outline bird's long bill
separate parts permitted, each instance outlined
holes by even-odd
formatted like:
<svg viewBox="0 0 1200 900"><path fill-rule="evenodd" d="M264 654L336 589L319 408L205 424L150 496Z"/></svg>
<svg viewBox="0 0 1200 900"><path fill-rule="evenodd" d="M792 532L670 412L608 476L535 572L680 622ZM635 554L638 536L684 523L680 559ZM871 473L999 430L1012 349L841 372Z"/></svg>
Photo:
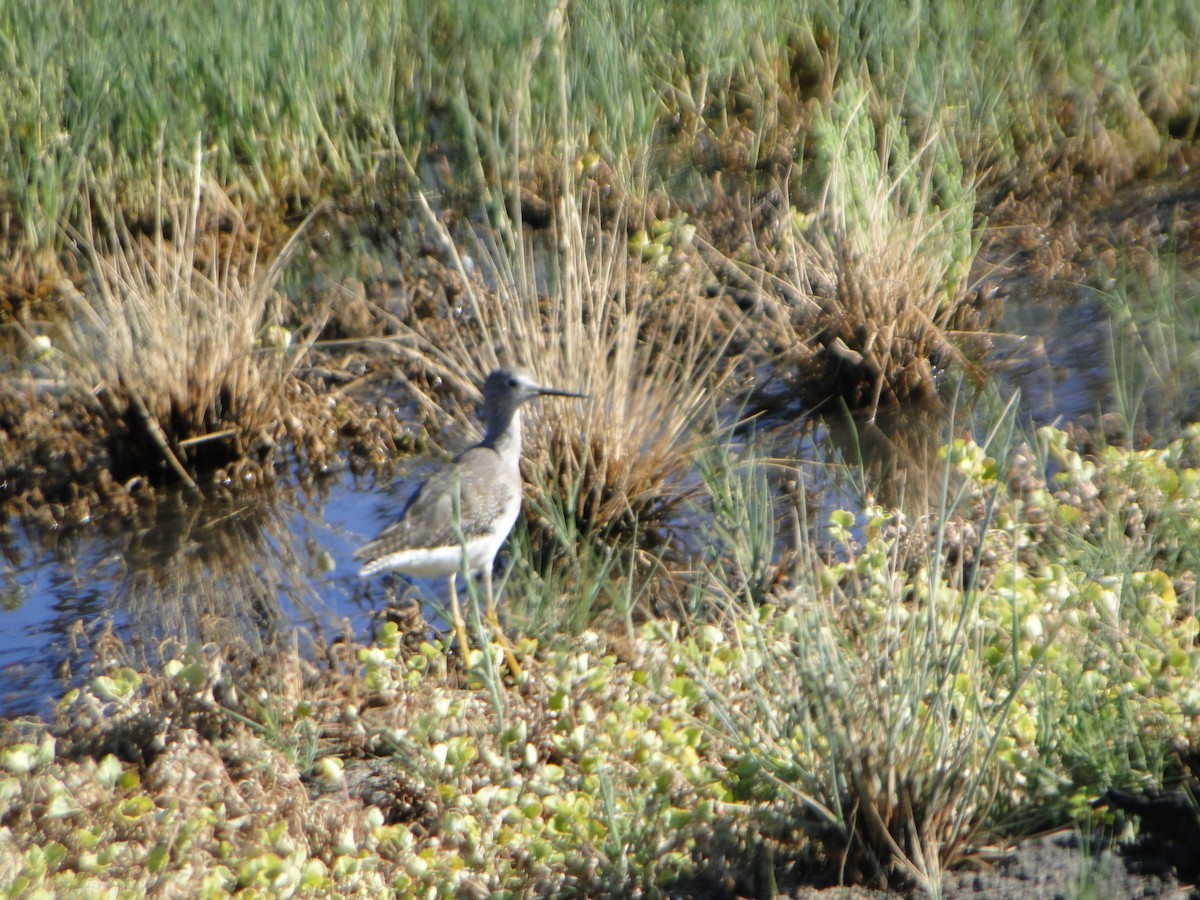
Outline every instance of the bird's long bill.
<svg viewBox="0 0 1200 900"><path fill-rule="evenodd" d="M585 398L589 397L586 393L572 392L559 389L539 386L538 390L541 395L548 396L555 396L579 398Z"/></svg>

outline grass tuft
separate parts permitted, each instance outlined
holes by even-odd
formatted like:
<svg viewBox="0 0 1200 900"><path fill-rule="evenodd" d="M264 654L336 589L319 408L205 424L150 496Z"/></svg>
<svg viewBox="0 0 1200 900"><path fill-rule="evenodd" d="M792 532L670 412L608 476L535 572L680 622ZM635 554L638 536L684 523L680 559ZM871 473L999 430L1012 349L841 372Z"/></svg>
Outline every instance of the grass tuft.
<svg viewBox="0 0 1200 900"><path fill-rule="evenodd" d="M820 842L842 878L864 884L915 885L936 897L944 870L963 858L990 810L996 787L991 762L1024 673L1012 673L1012 682L996 680L979 650L979 624L990 614L975 577L956 584L941 562L952 516L966 495L953 492L950 456L945 464L940 514L921 541L905 539L912 527L898 511L869 506L860 517L836 511L830 520L831 557L822 560L809 540L800 540L792 570L795 587L773 598L775 605L758 605L753 574L764 553L759 545L776 530L762 461L751 457L734 466L708 465L719 519L748 524L722 530L720 557L737 559L737 565L714 569L714 585L727 630L737 644L735 678L744 688L729 694L727 673L696 670L716 709L715 729L735 761L732 767L741 780L734 797L790 804L801 827ZM993 479L979 531L986 535L1000 487Z"/></svg>
<svg viewBox="0 0 1200 900"><path fill-rule="evenodd" d="M818 114L812 133L815 158L810 171L800 173L814 202L808 213L786 201L742 271L766 295L758 334L793 377L806 402L816 405L840 398L852 409L877 410L881 403L937 399L937 372L953 363L966 363L952 332L968 298L968 274L978 244L973 230L974 195L953 145L933 124L914 141L894 113L877 111L878 100L871 90L848 85L839 89L830 108Z"/></svg>
<svg viewBox="0 0 1200 900"><path fill-rule="evenodd" d="M443 316L392 324L398 334L392 345L425 372L427 382L445 381L470 397L487 371L504 364L525 366L543 383L588 394L584 402L544 401L531 412L538 424L526 427L525 470L553 475L529 480L534 488L566 497L565 509L584 535L646 533L685 497L692 448L712 411L712 396L728 373L719 348L728 338L715 307L700 302L702 266L686 239L687 229L678 229L675 245L646 261L628 246L621 221L603 222L588 200L587 175L567 170L548 237L543 244L518 221L493 222L495 241L472 235L465 249L457 246L447 228L422 198L426 225L449 250L457 276ZM435 407L436 400L414 383L421 405ZM460 410L459 425L473 426Z"/></svg>
<svg viewBox="0 0 1200 900"><path fill-rule="evenodd" d="M67 383L101 409L117 476L154 475L191 485L200 469L250 459L262 463L274 447L288 400L288 379L308 348L302 341L292 348L292 336L282 325L283 299L274 289L294 246L295 235L267 265L259 259L261 238L249 228L236 204L205 176L198 153L185 192L160 178L157 204L149 224L130 223L117 208L102 216L106 224L93 227L91 214L76 238L87 273L83 287L65 286L73 319L65 328L58 360Z"/></svg>

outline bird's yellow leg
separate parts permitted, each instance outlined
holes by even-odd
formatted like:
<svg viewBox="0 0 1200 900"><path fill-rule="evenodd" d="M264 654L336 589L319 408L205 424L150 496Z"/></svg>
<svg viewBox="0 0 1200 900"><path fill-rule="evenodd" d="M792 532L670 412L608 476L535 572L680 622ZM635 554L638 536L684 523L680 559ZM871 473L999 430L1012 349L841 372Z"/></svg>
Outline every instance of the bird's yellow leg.
<svg viewBox="0 0 1200 900"><path fill-rule="evenodd" d="M494 597L491 566L484 569L486 596L486 619L491 626L498 642L503 649L511 671L514 677L520 677L521 667L516 657L513 645L504 633L499 618Z"/></svg>

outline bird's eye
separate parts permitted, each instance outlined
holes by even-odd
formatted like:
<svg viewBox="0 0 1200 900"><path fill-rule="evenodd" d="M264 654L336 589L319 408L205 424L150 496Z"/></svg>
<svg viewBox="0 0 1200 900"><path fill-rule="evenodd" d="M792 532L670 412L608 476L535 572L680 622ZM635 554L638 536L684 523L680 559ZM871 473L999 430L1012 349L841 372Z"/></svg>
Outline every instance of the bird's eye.
<svg viewBox="0 0 1200 900"><path fill-rule="evenodd" d="M509 379L509 386L512 388L519 386L519 382L517 378L513 377Z"/></svg>

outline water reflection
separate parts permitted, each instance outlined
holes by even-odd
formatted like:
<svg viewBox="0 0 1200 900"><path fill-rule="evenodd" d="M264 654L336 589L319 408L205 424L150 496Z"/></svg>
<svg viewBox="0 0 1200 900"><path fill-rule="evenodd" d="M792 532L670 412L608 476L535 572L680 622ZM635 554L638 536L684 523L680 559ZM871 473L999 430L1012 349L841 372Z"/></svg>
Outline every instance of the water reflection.
<svg viewBox="0 0 1200 900"><path fill-rule="evenodd" d="M317 645L347 631L367 638L391 590L381 579L358 580L352 552L391 519L426 473L419 461L386 487L346 475L311 483L286 485L236 502L200 502L183 495L163 501L152 521L116 530L95 525L44 544L0 531L0 716L47 712L50 701L85 678L93 654L113 633L130 662L155 667L161 642L208 641L255 650L311 633ZM880 410L873 420L834 412L813 418L783 400L765 405L752 426L738 432L736 447L767 461L767 484L776 513L771 564L782 569L804 534L820 533L834 509L858 509L867 498L918 517L937 507L942 468L936 451L952 434L986 431L982 426L1019 389L1024 425L1079 418L1111 406L1111 337L1106 310L1096 297L1080 289L1066 299L1044 298L1006 305L1003 329L1011 336L996 338L987 366L996 376L995 387L971 397L950 387L942 410ZM672 547L696 559L712 553L711 528L701 509L670 524ZM444 582L421 585L423 598L442 599Z"/></svg>
<svg viewBox="0 0 1200 900"><path fill-rule="evenodd" d="M367 496L335 481L302 487L293 486L234 502L201 501L182 494L164 499L150 522L124 529L92 528L66 535L46 547L15 539L4 548L9 564L0 580L5 606L0 612L0 668L4 686L0 693L0 715L46 712L46 699L78 683L97 644L111 632L120 638L124 659L136 665L156 665L161 643L182 644L195 640L259 652L279 640L293 640L293 629L328 636L365 620L370 603L347 561L361 531L368 530Z"/></svg>
<svg viewBox="0 0 1200 900"><path fill-rule="evenodd" d="M1112 404L1112 338L1109 312L1095 293L1083 287L1071 287L1056 295L1030 297L1005 303L988 358L988 369L1004 393L1020 390L1024 414L1036 425L1051 424L1057 420L1072 421L1108 410Z"/></svg>
<svg viewBox="0 0 1200 900"><path fill-rule="evenodd" d="M843 414L826 418L829 439L839 458L857 473L855 508L868 499L885 506L903 509L909 515L924 515L936 504L941 472L937 454L953 429L951 420L957 416L961 423L968 421L972 411L963 405L920 408L881 409L873 416Z"/></svg>

